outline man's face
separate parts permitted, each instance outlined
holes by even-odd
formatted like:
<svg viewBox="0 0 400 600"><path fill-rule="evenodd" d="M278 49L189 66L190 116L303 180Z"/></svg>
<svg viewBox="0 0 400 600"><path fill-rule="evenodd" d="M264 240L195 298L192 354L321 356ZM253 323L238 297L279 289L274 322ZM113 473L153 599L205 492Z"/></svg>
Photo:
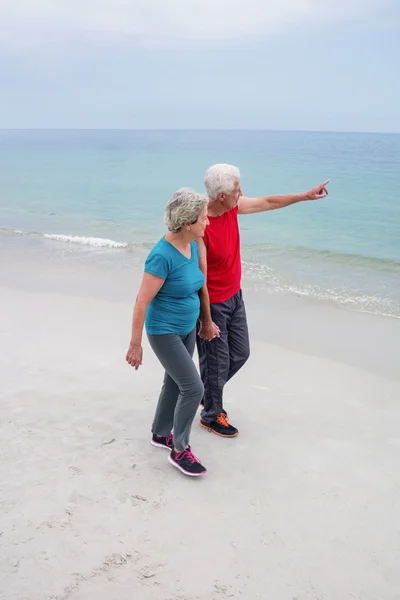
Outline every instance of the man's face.
<svg viewBox="0 0 400 600"><path fill-rule="evenodd" d="M239 199L242 194L240 187L240 181L236 179L232 192L228 193L222 193L220 198L228 210L229 210L237 206Z"/></svg>

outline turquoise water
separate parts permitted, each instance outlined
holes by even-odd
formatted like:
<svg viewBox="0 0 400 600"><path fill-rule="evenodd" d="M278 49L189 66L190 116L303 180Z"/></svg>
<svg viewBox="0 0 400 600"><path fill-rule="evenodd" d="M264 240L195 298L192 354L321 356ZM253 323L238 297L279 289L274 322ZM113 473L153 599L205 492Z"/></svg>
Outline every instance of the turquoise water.
<svg viewBox="0 0 400 600"><path fill-rule="evenodd" d="M400 316L400 135L372 134L227 131L1 131L0 137L0 243L2 248L24 247L84 260L93 260L128 267L136 264L164 231L163 208L173 191L182 186L192 186L202 192L204 171L214 162L231 162L241 168L243 193L250 196L303 191L327 178L331 178L329 198L322 201L301 203L286 209L241 218L245 280L265 294L286 291L330 300L361 310Z"/></svg>

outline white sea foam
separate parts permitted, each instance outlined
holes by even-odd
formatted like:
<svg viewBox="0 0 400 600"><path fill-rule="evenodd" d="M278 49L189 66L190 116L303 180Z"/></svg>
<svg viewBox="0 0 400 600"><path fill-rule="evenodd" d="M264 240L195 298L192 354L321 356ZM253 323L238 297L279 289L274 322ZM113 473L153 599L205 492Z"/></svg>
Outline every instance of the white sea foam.
<svg viewBox="0 0 400 600"><path fill-rule="evenodd" d="M304 284L295 284L282 276L277 274L273 269L265 265L243 261L244 275L248 282L252 282L251 287L257 291L261 291L268 293L288 292L297 295L335 303L345 307L367 313L400 318L400 303L398 299L376 296L369 294L365 294L349 289L344 289L341 287L333 287L324 289L316 285Z"/></svg>
<svg viewBox="0 0 400 600"><path fill-rule="evenodd" d="M110 239L93 237L77 236L66 235L60 234L44 234L44 238L48 239L63 242L83 245L87 245L95 247L121 248L125 248L129 245L124 242L118 242Z"/></svg>

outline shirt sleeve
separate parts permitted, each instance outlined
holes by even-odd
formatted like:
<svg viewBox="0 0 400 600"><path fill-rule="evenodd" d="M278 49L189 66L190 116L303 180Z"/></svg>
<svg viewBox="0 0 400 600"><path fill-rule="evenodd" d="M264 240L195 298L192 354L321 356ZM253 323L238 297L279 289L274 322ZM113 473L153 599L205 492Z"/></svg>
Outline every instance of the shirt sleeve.
<svg viewBox="0 0 400 600"><path fill-rule="evenodd" d="M160 254L156 253L150 253L145 263L144 270L145 272L156 276L161 278L165 280L167 278L169 271L169 266L167 261L165 257Z"/></svg>

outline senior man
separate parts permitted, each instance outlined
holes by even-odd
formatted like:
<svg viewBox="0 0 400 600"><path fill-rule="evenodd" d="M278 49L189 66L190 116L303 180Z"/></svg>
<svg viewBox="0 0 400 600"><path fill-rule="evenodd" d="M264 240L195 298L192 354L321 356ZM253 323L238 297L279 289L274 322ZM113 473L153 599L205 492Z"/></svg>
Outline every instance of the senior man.
<svg viewBox="0 0 400 600"><path fill-rule="evenodd" d="M202 427L222 437L236 437L239 430L229 423L227 414L223 407L223 390L225 385L239 370L249 358L250 351L247 321L241 286L241 273L240 238L238 222L238 215L252 214L286 207L302 201L322 199L328 195L327 185L329 180L303 193L252 198L243 197L240 186L240 171L236 166L225 164L216 164L208 169L205 175L205 184L209 200L208 209L209 224L205 232L204 238L198 241L200 253L200 265L206 277L209 299L204 293L201 299L201 314L198 329L197 344L201 376L205 389L200 423Z"/></svg>

